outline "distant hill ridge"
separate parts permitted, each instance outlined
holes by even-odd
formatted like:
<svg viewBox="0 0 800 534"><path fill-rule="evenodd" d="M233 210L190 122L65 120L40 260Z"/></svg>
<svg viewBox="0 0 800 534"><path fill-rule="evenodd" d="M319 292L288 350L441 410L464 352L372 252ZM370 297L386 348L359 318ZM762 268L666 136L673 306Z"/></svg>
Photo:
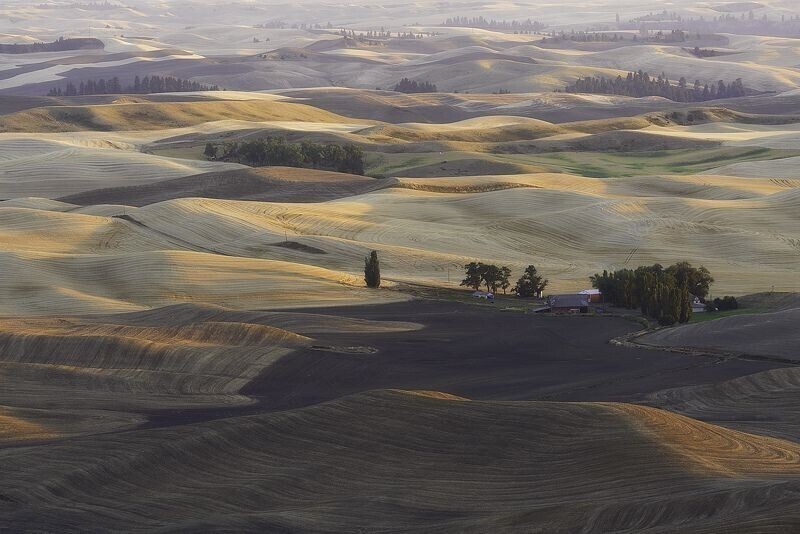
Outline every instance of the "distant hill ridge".
<svg viewBox="0 0 800 534"><path fill-rule="evenodd" d="M101 40L94 38L67 38L62 37L50 43L40 42L21 44L17 43L9 44L0 44L0 53L9 54L21 54L41 52L51 52L75 50L89 50L104 49L104 44Z"/></svg>

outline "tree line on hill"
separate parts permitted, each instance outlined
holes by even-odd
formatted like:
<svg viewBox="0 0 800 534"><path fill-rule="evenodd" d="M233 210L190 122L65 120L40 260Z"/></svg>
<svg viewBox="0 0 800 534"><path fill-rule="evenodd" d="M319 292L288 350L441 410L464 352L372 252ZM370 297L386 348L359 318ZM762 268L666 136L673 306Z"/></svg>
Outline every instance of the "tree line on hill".
<svg viewBox="0 0 800 534"><path fill-rule="evenodd" d="M538 44L549 44L558 43L563 41L576 42L617 42L625 40L625 36L621 34L609 32L589 32L572 30L568 33L564 31L546 33L544 38Z"/></svg>
<svg viewBox="0 0 800 534"><path fill-rule="evenodd" d="M715 57L713 56L719 55L717 51L713 49L702 49L698 46L696 46L692 49L687 50L698 58Z"/></svg>
<svg viewBox="0 0 800 534"><path fill-rule="evenodd" d="M103 2L75 3L67 4L67 5L59 3L41 3L37 5L37 8L42 9L62 9L67 8L72 9L95 10L111 10L126 7L122 5L109 3L107 0Z"/></svg>
<svg viewBox="0 0 800 534"><path fill-rule="evenodd" d="M475 28L491 30L512 31L515 33L528 33L541 31L547 26L540 22L531 19L521 20L488 20L482 16L471 17L461 16L457 16L446 19L441 25L447 27L454 27Z"/></svg>
<svg viewBox="0 0 800 534"><path fill-rule="evenodd" d="M648 43L681 43L686 41L690 37L687 33L681 30L674 30L666 32L660 31L640 35L634 34L633 35L606 31L574 31L567 32L563 31L557 32L553 31L544 33L545 37L538 44L552 44L566 41L571 42L584 42L588 43L595 42L622 42L626 41L643 44Z"/></svg>
<svg viewBox="0 0 800 534"><path fill-rule="evenodd" d="M431 82L425 81L420 82L403 77L394 87L392 91L407 93L433 93L437 92L437 86Z"/></svg>
<svg viewBox="0 0 800 534"><path fill-rule="evenodd" d="M641 36L634 35L632 40L640 42L673 43L681 43L686 41L689 37L686 31L678 29L673 29L667 32L660 30L653 32L641 32Z"/></svg>
<svg viewBox="0 0 800 534"><path fill-rule="evenodd" d="M275 19L266 22L253 25L253 28L262 29L289 29L287 28L305 30L333 30L334 26L329 20L326 24L318 23L297 22L291 23L279 19Z"/></svg>
<svg viewBox="0 0 800 534"><path fill-rule="evenodd" d="M204 155L208 158L242 163L252 166L283 166L320 169L360 175L364 175L364 158L363 151L359 146L352 144L322 144L305 141L299 144L287 142L284 138L272 136L249 141L224 143L221 147L211 143L206 144Z"/></svg>
<svg viewBox="0 0 800 534"><path fill-rule="evenodd" d="M479 262L470 262L464 266L465 278L461 281L460 286L469 287L477 291L485 285L487 292L495 293L502 288L504 295L511 286L511 271L509 267ZM518 280L512 291L520 297L531 297L540 295L548 284L548 280L543 278L538 272L535 266L529 265Z"/></svg>
<svg viewBox="0 0 800 534"><path fill-rule="evenodd" d="M674 21L678 22L682 21L682 16L675 12L668 12L666 9L661 12L655 13L651 12L646 15L643 15L636 17L630 19L630 22L650 22L657 21L655 22L666 21Z"/></svg>
<svg viewBox="0 0 800 534"><path fill-rule="evenodd" d="M0 44L0 53L7 54L20 54L44 52L52 52L78 50L103 49L104 45L101 40L94 38L64 38L63 36L52 42L41 42L18 44Z"/></svg>
<svg viewBox="0 0 800 534"><path fill-rule="evenodd" d="M745 96L748 92L745 88L740 78L726 84L722 79L715 84L702 84L697 79L692 86L688 85L686 78L681 77L677 84L673 84L663 72L657 77L652 77L646 72L641 71L635 72L629 72L625 78L621 76L614 78L588 76L584 78L580 78L573 84L566 87L564 92L571 93L610 94L635 97L658 96L678 102L698 102L710 100Z"/></svg>
<svg viewBox="0 0 800 534"><path fill-rule="evenodd" d="M217 91L221 89L216 85L208 85L185 79L169 76L147 75L141 78L137 74L132 84L123 86L118 77L102 79L82 81L76 86L73 82L68 83L64 89L60 87L51 89L46 96L70 96L116 94L143 94L172 92Z"/></svg>
<svg viewBox="0 0 800 534"><path fill-rule="evenodd" d="M359 32L352 30L341 29L338 33L342 36L364 42L370 40L384 40L393 38L400 39L421 39L437 35L435 32L422 32L416 33L412 31L406 32L393 32L386 30L383 27L378 30L370 30Z"/></svg>
<svg viewBox="0 0 800 534"><path fill-rule="evenodd" d="M694 17L685 17L673 12L664 11L657 13L652 13L634 18L628 22L619 24L619 29L637 29L642 33L659 29L668 29L677 27L684 31L708 34L723 33L762 35L796 37L800 31L800 15L791 15L781 14L780 17L771 18L765 13L758 18L752 10L746 14L742 13L738 16L730 13L708 18L704 16Z"/></svg>

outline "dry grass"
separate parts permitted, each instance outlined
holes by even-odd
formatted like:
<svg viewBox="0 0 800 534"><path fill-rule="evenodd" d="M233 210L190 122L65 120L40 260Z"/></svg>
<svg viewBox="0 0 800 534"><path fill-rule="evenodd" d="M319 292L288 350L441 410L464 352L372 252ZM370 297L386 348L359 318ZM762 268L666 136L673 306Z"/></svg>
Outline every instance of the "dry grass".
<svg viewBox="0 0 800 534"><path fill-rule="evenodd" d="M356 275L293 262L233 257L201 252L175 251L154 251L150 252L106 254L66 254L23 252L7 252L0 255L5 289L0 300L0 315L67 313L102 313L140 310L180 302L209 303L240 308L282 308L381 302L403 299L398 293L366 291L360 278Z"/></svg>
<svg viewBox="0 0 800 534"><path fill-rule="evenodd" d="M385 277L444 285L448 269L457 274L464 262L474 258L509 264L516 270L533 261L550 276L555 290L582 288L590 275L605 268L622 267L633 250L632 265L685 259L709 267L717 278L716 291L741 294L771 287L796 290L796 190L765 180L684 176L603 180L559 175L538 174L518 176L404 180L399 183L417 190L391 189L333 202L304 205L201 200L182 200L146 206L133 215L148 226L201 247L235 255L263 254L355 273L365 252L374 247L382 252ZM280 241L285 231L295 240L329 253L315 256L263 248L269 242ZM462 193L432 193L426 190Z"/></svg>
<svg viewBox="0 0 800 534"><path fill-rule="evenodd" d="M121 150L86 148L69 148L62 150L0 163L0 198L11 198L33 196L54 198L112 185L129 186L147 184L167 179L200 174L214 170L219 171L242 168L235 164L168 158Z"/></svg>
<svg viewBox="0 0 800 534"><path fill-rule="evenodd" d="M6 290L0 296L0 310L5 315L135 310L178 302L206 302L241 308L355 303L398 298L396 293L366 291L361 280L362 258L373 249L380 250L384 278L443 286L456 286L463 264L476 259L509 265L516 273L532 262L550 278L553 291L582 289L592 273L624 266L686 260L709 267L716 279L715 293L741 294L770 289L797 291L797 189L769 180L703 176L608 179L591 179L556 173L491 177L403 179L399 187L328 202L308 203L249 202L192 198L170 200L135 209L107 205L106 210L68 211L68 205L25 203L36 209L0 206L2 263ZM316 189L317 182L291 182ZM106 216L124 211L128 220ZM293 246L274 246L288 239Z"/></svg>
<svg viewBox="0 0 800 534"><path fill-rule="evenodd" d="M538 120L518 117L510 117L496 116L446 124L424 124L418 123L377 126L358 133L371 140L381 142L399 140L409 142L434 141L490 142L504 142L525 139L536 139L563 133L567 130L547 122Z"/></svg>
<svg viewBox="0 0 800 534"><path fill-rule="evenodd" d="M0 319L0 443L49 440L84 434L117 431L140 425L150 410L203 408L248 405L255 401L239 393L250 381L293 351L311 346L314 340L294 331L302 331L308 334L402 332L419 329L420 324L336 318L323 315L276 312L237 312L218 307L185 304L132 314ZM71 399L68 406L63 404L64 397Z"/></svg>
<svg viewBox="0 0 800 534"><path fill-rule="evenodd" d="M225 120L325 122L338 123L349 121L344 117L302 104L256 100L246 101L227 101L122 103L118 104L86 106L61 106L29 109L0 117L0 132L58 132L81 131L157 130L192 126L207 122Z"/></svg>

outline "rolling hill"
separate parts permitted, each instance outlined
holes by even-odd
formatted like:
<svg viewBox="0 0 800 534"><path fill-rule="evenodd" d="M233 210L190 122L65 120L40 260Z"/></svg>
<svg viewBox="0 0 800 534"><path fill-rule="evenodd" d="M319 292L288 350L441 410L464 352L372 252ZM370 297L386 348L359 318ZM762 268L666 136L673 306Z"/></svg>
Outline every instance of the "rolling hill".
<svg viewBox="0 0 800 534"><path fill-rule="evenodd" d="M9 526L80 524L91 518L101 528L157 528L166 521L186 529L287 530L335 531L395 527L441 531L515 530L544 527L552 531L569 531L590 523L598 530L688 528L699 531L725 528L783 529L798 524L795 467L800 451L794 443L727 430L656 409L619 404L522 402L518 403L479 402L437 393L378 390L295 411L229 419L175 428L129 432L123 441L112 436L73 440L44 450L22 447L6 453L2 509ZM71 459L51 467L43 454ZM333 491L329 481L345 479L349 482ZM98 518L97 509L116 511ZM596 489L588 499L586 489Z"/></svg>
<svg viewBox="0 0 800 534"><path fill-rule="evenodd" d="M796 327L800 314L800 88L800 15L791 1L705 3L677 0L665 8L618 2L471 2L292 3L138 2L0 2L0 45L22 43L0 62L0 531L546 533L800 532L800 387ZM544 295L586 290L595 272L682 261L711 270L713 296L736 295L743 309L668 328L643 329L639 310L619 310L605 301L590 314L533 313L547 301L506 294L529 264L549 280ZM747 96L698 102L562 91L582 76L615 78L637 70L702 84L741 82ZM299 167L246 167L228 146L269 136L330 146L307 158L292 148L264 162L291 162ZM510 286L485 300L460 283L467 263L476 261L508 267ZM361 149L364 176L304 168L338 160L346 143ZM173 89L217 85L223 90L150 93L152 75L190 81ZM26 53L61 38L93 39L94 49ZM381 286L365 288L364 261L374 250L380 259ZM437 85L438 92L409 94L393 91L402 78ZM693 100L698 95L662 87L650 92Z"/></svg>

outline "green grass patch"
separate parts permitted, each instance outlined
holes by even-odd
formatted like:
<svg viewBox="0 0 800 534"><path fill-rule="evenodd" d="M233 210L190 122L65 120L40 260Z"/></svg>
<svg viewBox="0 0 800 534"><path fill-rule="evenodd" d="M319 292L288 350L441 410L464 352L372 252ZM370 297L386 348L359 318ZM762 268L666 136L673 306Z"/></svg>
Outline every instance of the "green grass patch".
<svg viewBox="0 0 800 534"><path fill-rule="evenodd" d="M695 174L733 163L748 161L763 161L800 155L800 151L745 147L722 147L696 150L688 149L662 151L647 153L566 152L537 154L513 154L499 156L503 160L523 164L543 166L554 172L563 172L598 178L638 176L645 174Z"/></svg>
<svg viewBox="0 0 800 534"><path fill-rule="evenodd" d="M393 175L401 175L403 170L435 163L447 160L448 155L453 153L428 153L418 154L365 152L365 171L369 174L378 174L386 176Z"/></svg>
<svg viewBox="0 0 800 534"><path fill-rule="evenodd" d="M800 156L800 150L786 150L746 147L721 147L695 150L689 149L659 151L650 153L560 152L533 154L493 154L456 151L424 153L386 153L366 152L367 174L378 175L401 175L418 167L453 164L461 160L470 161L485 161L489 169L494 164L517 165L521 168L535 168L550 172L560 172L595 178L625 177L655 174L695 174L728 164L746 161L758 161Z"/></svg>
<svg viewBox="0 0 800 534"><path fill-rule="evenodd" d="M741 315L756 314L765 313L765 310L753 308L738 308L740 309L723 311L694 313L689 322L692 323L698 323L711 321L725 317Z"/></svg>

